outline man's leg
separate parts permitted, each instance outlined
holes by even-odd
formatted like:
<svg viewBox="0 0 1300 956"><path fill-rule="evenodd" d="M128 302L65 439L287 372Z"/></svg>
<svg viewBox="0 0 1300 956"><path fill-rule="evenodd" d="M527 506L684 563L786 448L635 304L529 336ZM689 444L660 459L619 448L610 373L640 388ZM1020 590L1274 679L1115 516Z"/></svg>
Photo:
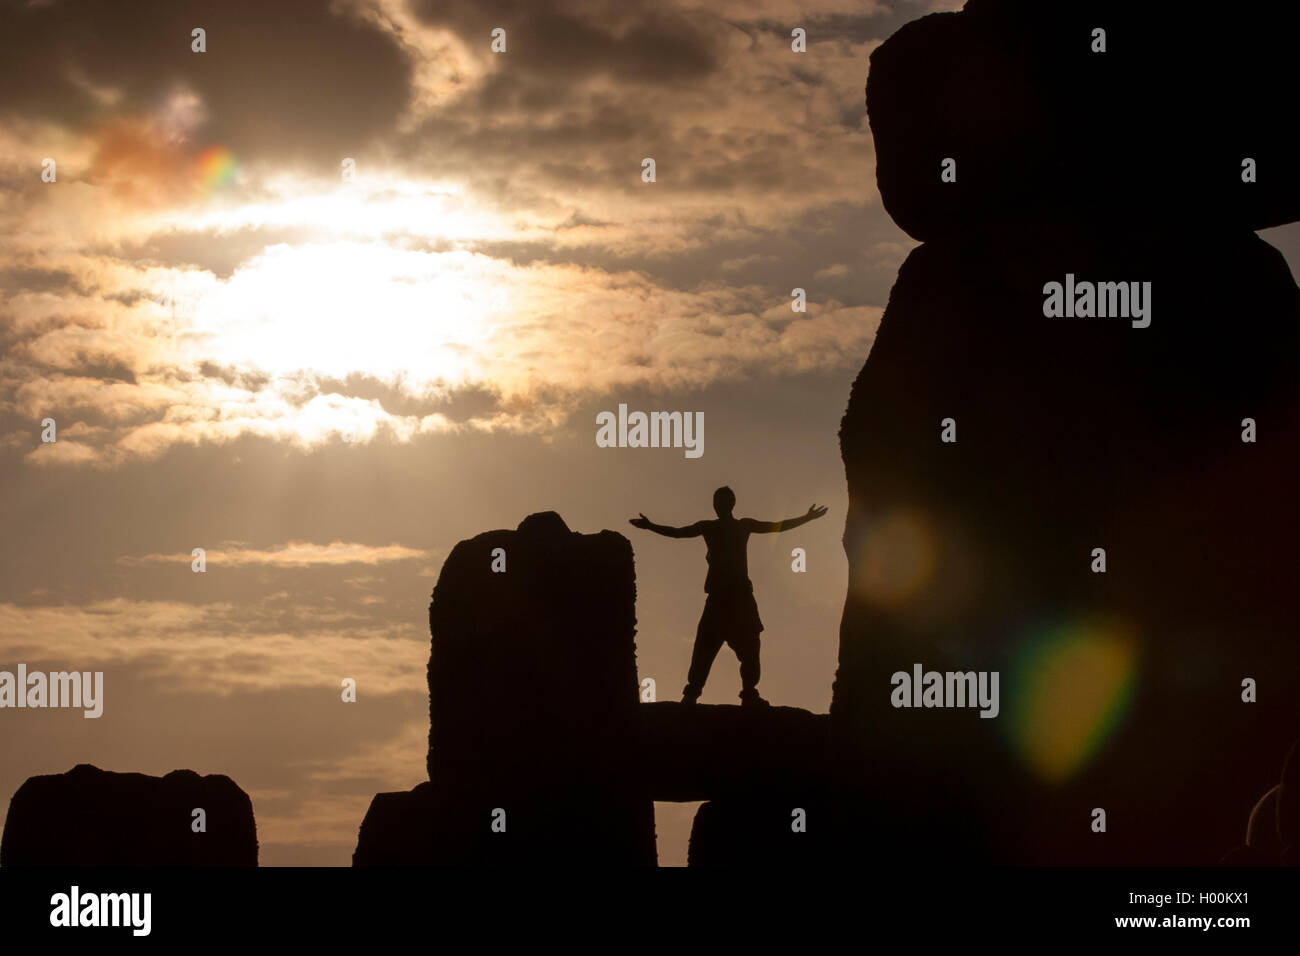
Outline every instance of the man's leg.
<svg viewBox="0 0 1300 956"><path fill-rule="evenodd" d="M755 690L761 674L760 659L760 636L756 634L751 637L739 642L736 650L740 663L740 673L743 691Z"/></svg>
<svg viewBox="0 0 1300 956"><path fill-rule="evenodd" d="M722 645L723 641L706 601L705 610L697 627L697 633L688 674L688 682L683 691L682 702L687 703L694 703L700 695L716 655Z"/></svg>
<svg viewBox="0 0 1300 956"><path fill-rule="evenodd" d="M758 665L758 634L754 633L731 641L732 650L736 651L736 657L740 658L740 696L742 704L766 704L762 697L758 697L758 679L762 672Z"/></svg>
<svg viewBox="0 0 1300 956"><path fill-rule="evenodd" d="M742 690L739 696L744 704L766 704L759 694L756 686L759 681L761 672L760 663L760 632L751 632L746 634L735 636L728 642L739 659Z"/></svg>
<svg viewBox="0 0 1300 956"><path fill-rule="evenodd" d="M756 686L760 677L760 636L763 626L752 591L740 597L729 633L728 643L736 654L740 664L740 674L742 682L741 702L747 705L764 705L768 703L759 696Z"/></svg>

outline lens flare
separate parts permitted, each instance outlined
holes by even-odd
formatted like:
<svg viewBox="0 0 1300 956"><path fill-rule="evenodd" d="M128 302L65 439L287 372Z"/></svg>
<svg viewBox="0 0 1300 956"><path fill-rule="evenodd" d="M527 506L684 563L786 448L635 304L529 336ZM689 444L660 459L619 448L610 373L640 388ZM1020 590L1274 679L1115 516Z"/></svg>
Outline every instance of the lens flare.
<svg viewBox="0 0 1300 956"><path fill-rule="evenodd" d="M230 184L233 180L237 167L235 157L229 149L221 146L212 146L202 151L196 161L197 178L201 189L207 194L214 193Z"/></svg>
<svg viewBox="0 0 1300 956"><path fill-rule="evenodd" d="M1026 639L1011 670L1006 689L1007 730L1012 748L1026 766L1043 780L1058 784L1073 776L1098 755L1121 722L1130 705L1136 681L1137 641L1133 629L1120 622L1075 620L1051 627Z"/></svg>
<svg viewBox="0 0 1300 956"><path fill-rule="evenodd" d="M904 605L918 597L931 581L936 567L937 551L933 529L923 514L915 510L901 509L886 513L870 524L865 536L853 585L856 591L871 603L889 607Z"/></svg>

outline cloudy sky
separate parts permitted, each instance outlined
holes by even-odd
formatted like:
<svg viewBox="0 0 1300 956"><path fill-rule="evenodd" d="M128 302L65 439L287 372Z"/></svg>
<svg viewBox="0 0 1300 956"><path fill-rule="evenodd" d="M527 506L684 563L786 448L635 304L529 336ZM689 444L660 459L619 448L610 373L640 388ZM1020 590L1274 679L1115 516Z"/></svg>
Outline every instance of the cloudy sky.
<svg viewBox="0 0 1300 956"><path fill-rule="evenodd" d="M147 2L13 3L0 12L0 669L105 670L105 715L96 721L68 711L0 711L0 810L25 777L88 762L113 770L226 772L253 797L264 864L348 864L369 798L422 780L427 729L427 602L443 558L458 540L554 509L577 531L621 530L637 548L639 669L669 698L679 694L703 597L704 544L660 539L626 525L637 512L680 525L708 515L712 489L725 481L738 491L738 513L774 520L825 502L830 516L791 534L754 539L749 561L765 623L763 692L776 703L827 709L848 566L840 543L846 499L836 434L850 383L865 359L897 268L913 244L880 209L862 95L870 50L906 20L960 3L919 0L592 0L303 0L294 4ZM595 414L616 407L704 412L704 451L596 448ZM659 807L662 860L681 862L692 806ZM723 650L703 699L732 703L740 686L733 655ZM340 702L340 678L358 680L358 704ZM808 574L790 572L791 547L808 550ZM791 312L792 288L807 289L807 313ZM807 30L807 53L791 51L792 28ZM207 572L190 571L194 547L207 549ZM191 50L193 28L206 30L206 53ZM45 418L55 420L57 442L40 440ZM490 49L496 27L506 30L506 52ZM1295 252L1294 233L1276 229L1283 250ZM655 183L642 181L643 159L655 160Z"/></svg>

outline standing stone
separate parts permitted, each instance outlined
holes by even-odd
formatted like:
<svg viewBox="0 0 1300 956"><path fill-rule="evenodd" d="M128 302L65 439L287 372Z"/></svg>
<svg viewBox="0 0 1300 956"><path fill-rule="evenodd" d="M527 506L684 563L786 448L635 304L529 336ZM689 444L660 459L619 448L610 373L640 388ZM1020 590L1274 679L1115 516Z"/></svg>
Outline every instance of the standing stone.
<svg viewBox="0 0 1300 956"><path fill-rule="evenodd" d="M854 384L840 434L850 500L844 539L850 575L831 713L846 823L860 828L845 852L979 862L1144 865L1210 864L1239 837L1240 813L1269 783L1274 756L1293 735L1300 674L1292 568L1300 503L1300 294L1282 256L1250 230L1300 217L1294 180L1233 206L1223 190L1241 187L1235 162L1216 173L1210 159L1260 141L1278 156L1291 155L1295 130L1257 100L1199 130L1207 144L1184 164L1167 162L1182 136L1133 131L1204 107L1186 59L1201 53L1171 41L1196 20L1131 4L1106 4L1109 53L1088 53L1088 5L972 0L964 13L929 16L899 31L873 52L867 98L884 203L899 224L925 241L903 263L866 364ZM890 675L919 663L928 670L1000 672L1001 714L985 721L972 710L894 708ZM1150 326L1136 329L1126 317L1055 318L1044 315L1044 283L1079 280L1151 283ZM1273 44L1269 16L1230 17L1225 35ZM961 162L960 193L937 181L929 152ZM1268 446L1240 442L1241 419L1270 422ZM1256 73L1222 66L1209 74L1219 94ZM1104 836L1090 832L1086 810L1105 806L1111 825ZM1253 44L1214 44L1230 62L1257 56ZM1269 688L1255 704L1239 700L1244 676ZM958 443L940 443L939 422L949 416L960 422ZM1090 574L1089 554L1104 546L1108 573ZM1074 123L1085 135L1061 138L1056 123Z"/></svg>
<svg viewBox="0 0 1300 956"><path fill-rule="evenodd" d="M105 771L82 763L66 773L29 777L12 797L0 847L0 867L257 866L258 856L256 828L250 797L228 777L217 774L202 776L190 770L176 770L162 777ZM192 832L192 809L203 808L206 814L206 832Z"/></svg>
<svg viewBox="0 0 1300 956"><path fill-rule="evenodd" d="M516 529L488 532L457 544L444 564L431 603L429 782L406 794L378 794L365 820L354 862L358 865L527 865L566 862L627 866L656 864L653 802L639 776L639 696L635 652L635 577L632 548L625 537L610 531L584 535L570 531L557 513L529 515ZM505 551L505 572L492 570L495 549ZM494 810L504 810L505 832L493 832Z"/></svg>

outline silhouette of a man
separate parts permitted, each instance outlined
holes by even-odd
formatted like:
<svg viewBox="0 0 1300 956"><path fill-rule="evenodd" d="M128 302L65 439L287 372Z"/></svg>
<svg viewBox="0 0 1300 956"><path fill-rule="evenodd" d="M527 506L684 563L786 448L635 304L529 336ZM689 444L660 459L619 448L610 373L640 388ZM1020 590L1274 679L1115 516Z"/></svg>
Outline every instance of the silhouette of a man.
<svg viewBox="0 0 1300 956"><path fill-rule="evenodd" d="M763 629L747 568L747 544L750 533L771 533L795 528L825 514L828 509L814 505L802 516L775 522L733 517L735 493L725 485L714 492L713 500L717 520L702 520L681 528L654 524L643 514L629 522L633 525L672 538L704 537L707 547L708 571L705 584L706 601L698 627L686 686L683 691L682 703L695 703L701 693L716 654L725 642L739 658L742 683L741 702L747 705L767 705L756 689L760 677L759 634Z"/></svg>

